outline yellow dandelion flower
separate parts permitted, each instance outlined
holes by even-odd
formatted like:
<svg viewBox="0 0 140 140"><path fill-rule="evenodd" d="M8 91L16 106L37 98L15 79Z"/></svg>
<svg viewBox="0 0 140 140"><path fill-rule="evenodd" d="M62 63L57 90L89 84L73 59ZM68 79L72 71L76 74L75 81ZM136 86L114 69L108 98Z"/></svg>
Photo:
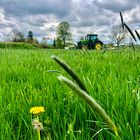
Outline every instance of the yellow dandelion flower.
<svg viewBox="0 0 140 140"><path fill-rule="evenodd" d="M30 109L30 113L35 114L39 114L43 112L45 112L44 107L33 107Z"/></svg>

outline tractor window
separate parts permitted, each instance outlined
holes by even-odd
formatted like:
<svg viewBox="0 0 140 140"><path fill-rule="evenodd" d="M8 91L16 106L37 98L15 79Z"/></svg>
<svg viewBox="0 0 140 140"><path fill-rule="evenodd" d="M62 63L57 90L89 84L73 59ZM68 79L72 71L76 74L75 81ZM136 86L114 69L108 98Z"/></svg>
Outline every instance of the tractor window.
<svg viewBox="0 0 140 140"><path fill-rule="evenodd" d="M97 38L97 36L91 36L91 40L96 40Z"/></svg>
<svg viewBox="0 0 140 140"><path fill-rule="evenodd" d="M93 36L89 35L87 36L87 40L97 40L97 35L91 35Z"/></svg>

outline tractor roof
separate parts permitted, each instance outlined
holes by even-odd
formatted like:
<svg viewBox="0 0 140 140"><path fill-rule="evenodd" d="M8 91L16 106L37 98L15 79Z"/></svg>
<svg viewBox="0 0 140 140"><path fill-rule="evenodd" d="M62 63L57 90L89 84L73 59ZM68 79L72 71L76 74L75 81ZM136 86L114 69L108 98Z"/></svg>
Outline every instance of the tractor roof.
<svg viewBox="0 0 140 140"><path fill-rule="evenodd" d="M87 34L87 36L98 36L98 34Z"/></svg>

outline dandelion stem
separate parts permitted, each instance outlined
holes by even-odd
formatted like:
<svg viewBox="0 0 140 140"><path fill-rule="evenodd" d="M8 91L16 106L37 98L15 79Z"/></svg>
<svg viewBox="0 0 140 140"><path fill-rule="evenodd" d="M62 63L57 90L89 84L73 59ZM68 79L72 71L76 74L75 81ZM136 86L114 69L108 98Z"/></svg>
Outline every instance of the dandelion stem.
<svg viewBox="0 0 140 140"><path fill-rule="evenodd" d="M40 135L40 130L38 128L38 140L41 140Z"/></svg>
<svg viewBox="0 0 140 140"><path fill-rule="evenodd" d="M41 140L40 133L40 128L37 129L38 136L38 140ZM37 114L37 119L39 123L39 118Z"/></svg>

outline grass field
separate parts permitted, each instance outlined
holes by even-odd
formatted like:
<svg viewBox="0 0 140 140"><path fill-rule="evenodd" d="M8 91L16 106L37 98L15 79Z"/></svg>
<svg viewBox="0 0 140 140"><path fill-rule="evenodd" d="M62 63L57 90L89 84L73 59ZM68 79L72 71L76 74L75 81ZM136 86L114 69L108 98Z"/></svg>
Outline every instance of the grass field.
<svg viewBox="0 0 140 140"><path fill-rule="evenodd" d="M106 111L110 117L115 123L118 128L120 137L123 140L140 140L140 97L140 50L134 51L131 49L115 50L103 52L104 51L90 51L88 54L82 50L33 50L19 49L15 50L9 49L0 49L0 110L0 140L37 140L37 134L33 128L31 121L33 116L29 112L30 108L34 106L42 106L45 108L45 112L40 115L40 120L43 124L44 130L41 134L42 140L46 140L46 135L50 137L49 139L56 140L87 140L96 139L101 140L105 139L108 140L117 139L100 117L79 97L68 87L57 79L57 76L61 74L70 78L68 74L51 59L51 55L55 55L59 57L72 67L82 80L86 86L90 94ZM51 72L47 72L50 70L59 70L61 73Z"/></svg>

